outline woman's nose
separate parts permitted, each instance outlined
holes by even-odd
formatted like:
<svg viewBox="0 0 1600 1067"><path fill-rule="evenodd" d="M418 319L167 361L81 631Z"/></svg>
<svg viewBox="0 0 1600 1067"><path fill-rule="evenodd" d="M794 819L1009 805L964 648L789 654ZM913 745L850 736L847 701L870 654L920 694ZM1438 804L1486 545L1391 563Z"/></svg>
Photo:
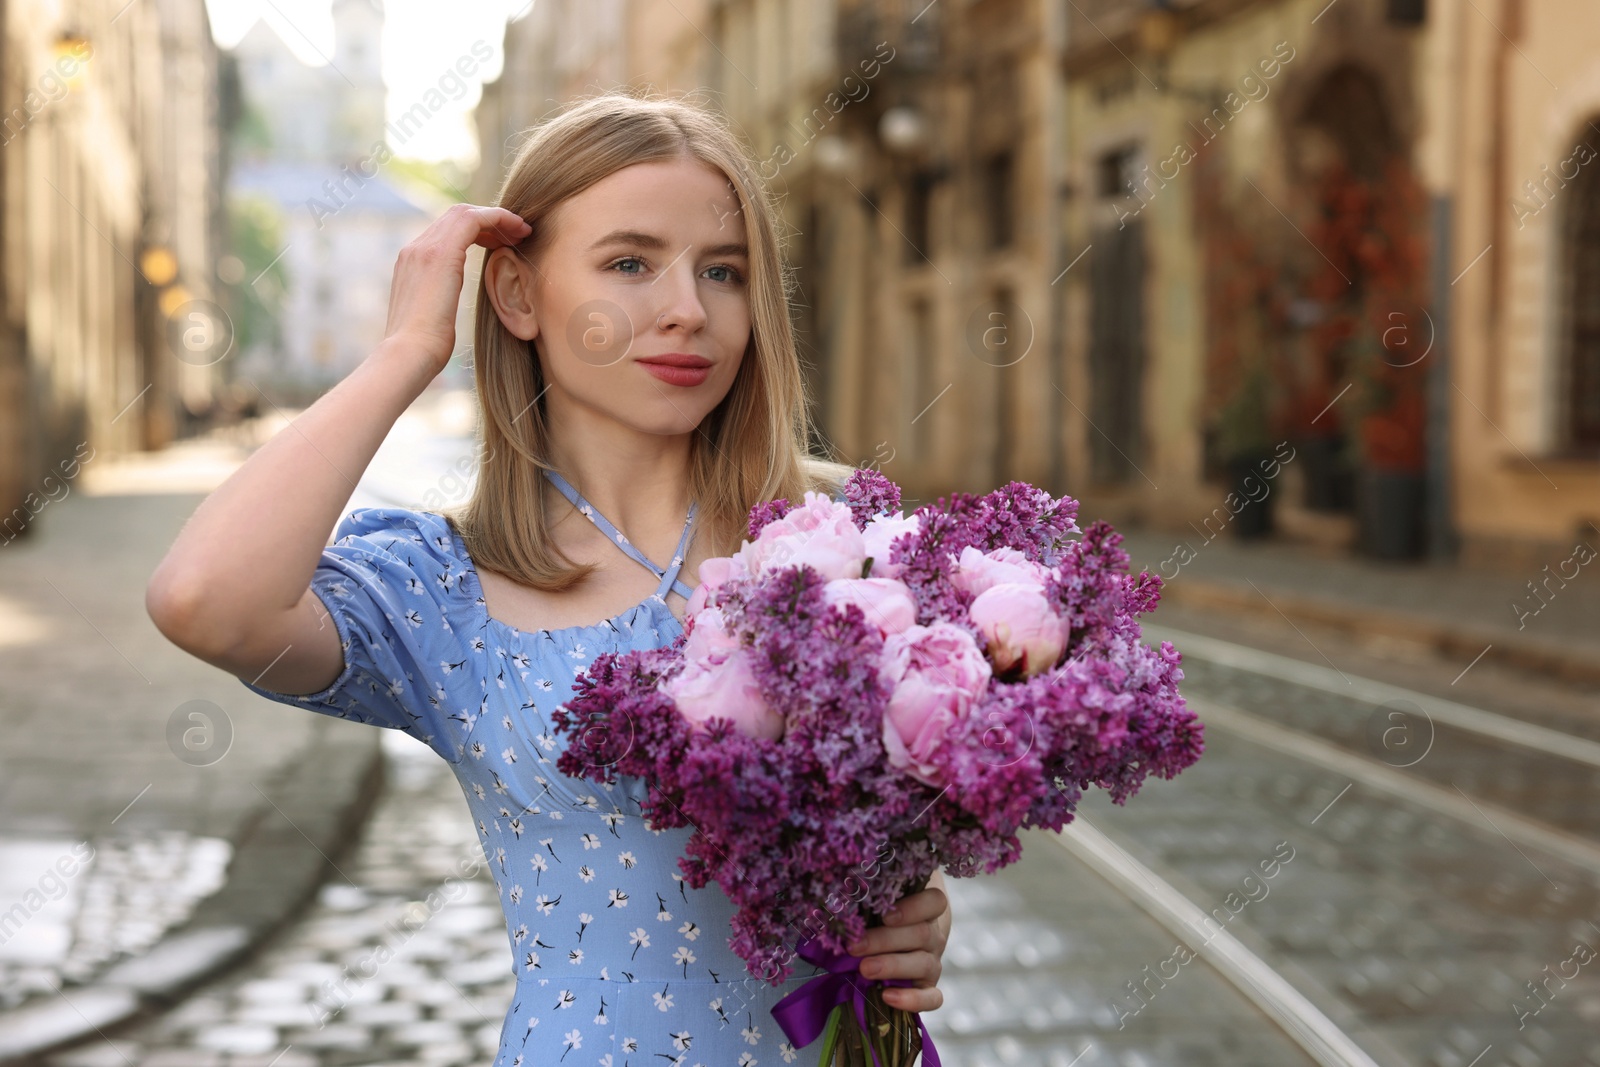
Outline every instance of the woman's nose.
<svg viewBox="0 0 1600 1067"><path fill-rule="evenodd" d="M707 312L700 298L698 279L688 256L684 256L663 272L652 285L659 290L655 323L660 330L679 327L691 333L705 327Z"/></svg>

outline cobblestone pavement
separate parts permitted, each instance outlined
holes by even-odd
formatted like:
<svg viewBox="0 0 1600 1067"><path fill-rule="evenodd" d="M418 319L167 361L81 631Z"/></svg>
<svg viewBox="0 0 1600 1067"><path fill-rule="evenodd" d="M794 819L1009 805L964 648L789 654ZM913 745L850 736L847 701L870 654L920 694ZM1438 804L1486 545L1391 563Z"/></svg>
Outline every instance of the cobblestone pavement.
<svg viewBox="0 0 1600 1067"><path fill-rule="evenodd" d="M138 956L181 927L232 873L250 868L240 852L262 841L266 817L284 818L280 784L340 727L345 757L328 779L348 778L352 796L373 756L373 741L352 725L294 715L244 691L237 680L175 647L149 621L144 602L147 579L203 496L243 459L244 449L218 439L188 441L157 457L91 457L69 491L42 510L31 533L0 544L0 724L6 740L0 771L0 1012L55 1001L58 987L79 988L118 960ZM232 913L227 920L250 928L280 897L286 910L298 893L315 887L316 871L279 863L280 879L251 887L250 917ZM338 827L321 830L293 817L315 839L339 835ZM335 804L319 814L336 824L341 811Z"/></svg>
<svg viewBox="0 0 1600 1067"><path fill-rule="evenodd" d="M41 510L31 532L0 544L0 722L8 741L0 763L0 1057L13 1056L140 1010L141 996L161 997L166 988L131 985L127 967L155 956L165 981L181 984L257 941L317 889L325 859L357 830L369 799L378 738L368 727L299 713L247 693L235 678L181 651L158 632L145 611L145 587L153 570L200 501L297 412L275 411L152 454L89 456L67 491ZM473 465L471 398L461 390L435 389L418 399L386 439L345 509L392 504L438 507L462 500Z"/></svg>
<svg viewBox="0 0 1600 1067"><path fill-rule="evenodd" d="M159 1020L49 1058L49 1067L342 1067L360 1064L482 1064L492 1059L513 986L511 954L460 789L444 763L410 739L383 731L390 781L360 845L305 918L229 979L216 983ZM1218 976L1196 962L1180 987L1123 1030L1108 991L1172 952L1171 938L1048 840L1036 837L1027 844L1024 861L996 876L953 883L954 934L946 956L946 1007L925 1016L947 1067L1011 1064L1092 1067L1168 1064L1294 1067L1311 1062Z"/></svg>
<svg viewBox="0 0 1600 1067"><path fill-rule="evenodd" d="M1174 938L1096 875L1037 832L1025 832L1023 860L993 876L947 881L952 896L953 926L940 984L946 1005L925 1017L945 1067L1159 1067L1299 1067L1313 1062L1201 959L1191 961L1136 1013L1121 1004L1132 997L1127 988L1174 954Z"/></svg>
<svg viewBox="0 0 1600 1067"><path fill-rule="evenodd" d="M498 1046L500 1023L515 984L503 921L461 790L444 761L409 737L385 729L382 733L389 781L360 842L305 916L232 976L203 990L166 1015L113 1038L58 1054L47 1061L53 1067L224 1067L304 1067L386 1063L445 1064L488 1063Z"/></svg>
<svg viewBox="0 0 1600 1067"><path fill-rule="evenodd" d="M1600 972L1576 945L1600 946L1600 880L1593 866L1582 867L1507 836L1487 817L1473 823L1368 787L1342 774L1212 726L1205 756L1166 788L1148 788L1122 809L1093 794L1082 812L1207 908L1220 904L1250 866L1286 839L1297 854L1268 896L1243 908L1232 921L1263 938L1279 971L1305 973L1362 1020L1377 1042L1399 1051L1404 1062L1433 1067L1575 1067L1600 1064ZM1558 759L1465 739L1442 729L1434 749L1406 772L1479 805L1496 803L1595 837L1595 773ZM1340 697L1188 661L1183 690L1337 739L1354 752L1367 747L1364 728L1372 711L1339 710Z"/></svg>

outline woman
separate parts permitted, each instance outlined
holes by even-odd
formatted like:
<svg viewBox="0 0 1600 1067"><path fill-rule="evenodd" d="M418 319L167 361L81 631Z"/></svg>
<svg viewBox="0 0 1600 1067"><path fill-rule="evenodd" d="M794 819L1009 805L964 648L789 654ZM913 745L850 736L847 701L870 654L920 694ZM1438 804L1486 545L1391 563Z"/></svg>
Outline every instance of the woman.
<svg viewBox="0 0 1600 1067"><path fill-rule="evenodd" d="M662 646L678 635L700 561L736 551L754 503L839 487L850 468L806 455L805 408L771 206L738 142L712 113L685 103L611 94L578 103L536 130L518 153L494 207L455 206L402 251L394 273L386 337L360 366L261 449L199 507L149 582L149 614L170 640L276 701L413 734L450 763L461 783L505 911L518 985L504 1022L496 1067L572 1063L815 1064L820 1043L792 1050L769 1011L816 971L804 963L778 988L752 978L726 945L733 907L716 883L690 890L676 868L689 830L651 832L638 817L646 783L625 777L609 789L558 774L550 716L597 653ZM450 359L467 248L487 249L477 302L475 371L484 449L473 498L454 515L397 508L359 509L339 520L355 484L392 424ZM938 873L854 948L866 977L911 979L885 999L911 1011L933 1010L950 915Z"/></svg>

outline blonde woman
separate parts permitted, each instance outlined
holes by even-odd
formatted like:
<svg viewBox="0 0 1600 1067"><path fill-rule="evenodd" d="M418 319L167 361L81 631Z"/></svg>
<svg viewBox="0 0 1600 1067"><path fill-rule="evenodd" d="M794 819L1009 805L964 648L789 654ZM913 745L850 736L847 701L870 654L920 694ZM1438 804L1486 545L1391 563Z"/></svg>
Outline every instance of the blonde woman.
<svg viewBox="0 0 1600 1067"><path fill-rule="evenodd" d="M395 267L386 337L361 365L255 454L199 507L149 582L151 618L181 648L236 675L253 691L287 704L412 734L449 762L460 781L504 909L517 982L494 1067L555 1063L816 1064L820 1042L792 1050L769 1009L816 971L805 963L779 988L753 979L726 944L733 907L717 884L689 890L676 868L689 830L649 831L638 816L645 783L626 777L610 790L557 773L550 713L570 696L573 679L600 651L658 647L676 637L700 561L736 551L754 503L838 489L850 468L806 454L805 405L771 203L741 145L712 113L689 103L611 94L576 104L532 132L511 165L495 207L456 205L403 250ZM355 484L394 422L449 360L468 247L487 249L476 304L475 373L483 450L473 498L452 514L383 507L343 513ZM927 889L903 899L898 917L854 947L866 976L912 979L885 999L911 1011L933 1010L950 917L939 871Z"/></svg>

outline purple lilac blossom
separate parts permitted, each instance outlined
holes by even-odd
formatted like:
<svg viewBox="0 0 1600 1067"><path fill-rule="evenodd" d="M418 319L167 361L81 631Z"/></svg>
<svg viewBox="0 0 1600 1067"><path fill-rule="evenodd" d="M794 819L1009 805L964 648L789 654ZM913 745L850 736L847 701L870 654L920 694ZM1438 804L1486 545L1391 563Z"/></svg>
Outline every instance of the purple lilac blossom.
<svg viewBox="0 0 1600 1067"><path fill-rule="evenodd" d="M949 786L937 790L888 764L882 725L889 694L878 673L884 637L853 602L832 606L823 598L824 577L804 564L731 579L708 596L750 658L762 695L786 722L780 740L746 737L720 717L696 733L658 686L682 667L684 641L695 623L661 649L599 656L574 685L575 697L553 715L557 731L572 739L557 761L561 772L608 783L623 774L647 780L645 815L653 826L695 828L679 865L692 888L716 880L737 908L729 944L755 975L778 984L790 975L799 936L811 936L836 953L865 930L868 914L881 914L941 865L953 878L994 872L1021 858L1020 828L1063 828L1086 787L1098 785L1123 804L1150 774L1170 779L1203 753L1203 727L1178 692L1181 657L1169 641L1154 650L1142 643L1137 617L1158 604L1161 579L1146 572L1131 577L1119 533L1096 521L1075 541L1077 503L1015 481L983 497L959 493L920 509L921 531L896 538L891 553L916 601L921 626L941 619L967 628L981 648L984 640L966 619L970 597L949 581L956 557L968 544L987 552L1007 545L1051 567L1044 596L1072 627L1061 661L1033 677L996 676L969 715L947 734L933 756ZM845 482L845 501L857 526L900 509L900 488L877 472L860 468ZM784 500L753 508L750 537L791 509Z"/></svg>

